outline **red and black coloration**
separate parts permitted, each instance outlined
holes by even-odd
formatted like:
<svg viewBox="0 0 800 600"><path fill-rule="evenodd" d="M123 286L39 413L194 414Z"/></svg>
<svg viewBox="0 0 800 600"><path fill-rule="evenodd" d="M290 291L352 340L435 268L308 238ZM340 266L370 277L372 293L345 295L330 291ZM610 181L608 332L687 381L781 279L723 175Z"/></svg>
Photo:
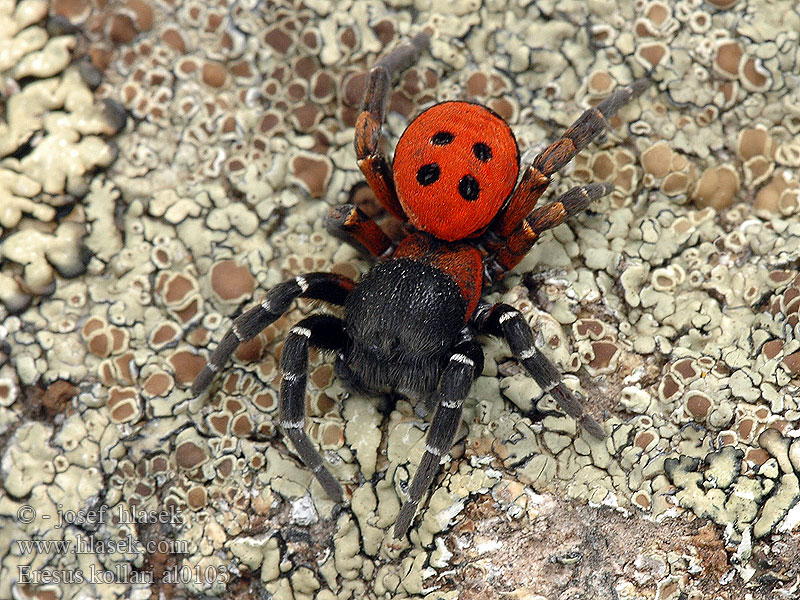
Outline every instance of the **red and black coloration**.
<svg viewBox="0 0 800 600"><path fill-rule="evenodd" d="M509 126L488 108L468 102L442 102L423 112L410 124L398 142L392 168L378 149L392 77L412 64L429 42L429 34L422 32L381 59L369 72L362 109L356 123L355 148L360 169L385 210L406 222L407 236L395 248L388 237L371 219L351 204L333 208L327 223L331 233L365 249L380 260L357 282L331 273L312 273L295 277L271 289L260 304L236 318L191 388L196 395L205 390L236 348L282 315L296 297L313 298L344 307L343 318L320 313L301 320L289 333L281 356L280 423L299 455L334 501L343 500L343 488L329 472L304 430L304 403L309 346L336 353L335 372L353 390L369 393L399 393L423 400L434 409L424 454L394 528L394 538L403 537L443 458L449 451L461 419L463 401L483 367L483 351L474 338L478 333L505 337L512 352L536 382L591 434L602 438L604 431L563 383L558 369L535 347L533 333L521 314L511 306L480 301L486 286L519 263L541 233L587 207L592 200L613 191L609 184L593 184L573 188L545 207L534 208L553 175L605 128L607 119L649 84L644 79L618 90L579 117L565 134L535 158L517 185L520 167L517 143Z"/></svg>

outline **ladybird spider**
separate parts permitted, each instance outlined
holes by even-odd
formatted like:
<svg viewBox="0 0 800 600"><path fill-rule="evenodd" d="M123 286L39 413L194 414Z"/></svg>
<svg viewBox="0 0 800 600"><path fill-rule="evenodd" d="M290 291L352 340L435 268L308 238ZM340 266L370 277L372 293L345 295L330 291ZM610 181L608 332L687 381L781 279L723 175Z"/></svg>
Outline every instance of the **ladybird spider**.
<svg viewBox="0 0 800 600"><path fill-rule="evenodd" d="M375 195L389 213L405 222L407 235L396 247L375 223L351 203L334 208L326 221L329 231L381 259L357 283L338 274L319 272L300 275L271 289L260 303L235 319L191 387L195 395L203 392L240 343L250 339L288 310L293 300L301 296L343 306L343 319L329 314L313 314L291 328L282 351L279 422L298 454L331 498L340 503L344 492L305 433L304 403L309 346L336 353L335 372L354 392L398 393L424 400L434 411L422 458L395 524L394 538L403 537L443 458L448 454L461 419L463 401L483 367L483 352L475 337L478 333L504 337L517 360L541 387L591 434L602 438L605 432L564 384L556 367L535 347L533 332L519 311L506 304L490 305L480 300L486 286L519 263L543 231L556 226L614 188L608 184L591 184L570 189L549 205L533 208L553 176L606 127L606 120L649 84L644 79L618 90L582 114L558 141L551 144L535 158L516 184L520 168L517 142L508 124L494 112L477 104L457 101L438 103L414 118L398 141L392 168L378 150L392 77L409 67L429 44L429 34L424 31L396 48L369 70L361 110L355 125L355 148L359 166Z"/></svg>

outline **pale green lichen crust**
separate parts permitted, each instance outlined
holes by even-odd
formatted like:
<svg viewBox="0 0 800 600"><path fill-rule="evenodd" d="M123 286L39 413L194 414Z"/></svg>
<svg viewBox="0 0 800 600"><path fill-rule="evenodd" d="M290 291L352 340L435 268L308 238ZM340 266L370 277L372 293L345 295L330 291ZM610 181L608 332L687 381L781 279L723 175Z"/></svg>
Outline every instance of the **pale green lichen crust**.
<svg viewBox="0 0 800 600"><path fill-rule="evenodd" d="M568 1L350 1L345 9L325 0L219 3L130 0L97 9L91 2L0 1L0 67L7 96L0 168L0 597L116 598L209 596L296 599L499 597L669 599L794 597L797 593L800 449L795 428L800 370L800 185L799 8L791 0ZM375 399L347 395L328 358L312 352L309 363L307 428L348 497L336 507L277 431L279 350L291 325L317 307L303 301L237 352L206 394L192 399L188 388L235 315L283 279L303 272L330 269L357 279L370 263L326 234L322 218L361 181L351 142L366 70L383 51L427 25L435 32L430 49L396 83L386 130L389 150L420 106L459 97L485 103L511 123L526 161L563 131L582 110L639 76L652 79L652 87L609 121L611 129L555 178L549 197L591 180L614 183L616 191L542 238L523 262L488 298L517 306L537 332L537 341L609 433L604 441L585 434L522 371L499 340L482 339L487 360L464 408L464 426L405 542L393 544L390 531L424 448L427 421L404 399L386 416ZM99 100L118 101L134 118L117 142L119 157L104 175L85 178L104 158ZM120 522L118 517L144 511L167 515L167 522ZM86 53L104 71L89 85L78 61ZM84 520L57 528L56 515L81 510ZM356 187L352 198L370 209L370 193ZM30 550L33 541L72 543ZM40 580L22 583L22 567ZM75 150L54 156L52 144ZM32 295L49 294L26 309Z"/></svg>
<svg viewBox="0 0 800 600"><path fill-rule="evenodd" d="M80 37L75 28L49 16L50 3L44 0L8 1L0 4L0 81L2 87L3 109L0 115L0 304L9 312L19 312L29 305L33 297L53 293L56 276L74 277L84 272L88 256L84 242L86 214L78 202L87 192L88 179L93 171L108 166L115 157L114 147L107 141L124 123L123 113L112 104L103 104L93 93L87 81L97 70L74 62L74 52Z"/></svg>

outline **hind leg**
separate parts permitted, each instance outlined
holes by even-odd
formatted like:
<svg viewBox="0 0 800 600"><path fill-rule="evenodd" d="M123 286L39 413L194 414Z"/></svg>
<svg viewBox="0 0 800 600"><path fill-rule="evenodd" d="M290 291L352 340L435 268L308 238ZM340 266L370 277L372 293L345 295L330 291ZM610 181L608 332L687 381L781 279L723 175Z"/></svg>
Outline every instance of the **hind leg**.
<svg viewBox="0 0 800 600"><path fill-rule="evenodd" d="M309 347L313 346L328 350L341 351L345 344L346 336L342 320L329 315L313 315L301 321L291 329L284 345L281 360L282 376L280 390L280 426L293 445L304 464L311 470L326 492L334 501L339 502L343 499L342 487L325 466L321 455L311 442L304 428L305 422L305 397Z"/></svg>

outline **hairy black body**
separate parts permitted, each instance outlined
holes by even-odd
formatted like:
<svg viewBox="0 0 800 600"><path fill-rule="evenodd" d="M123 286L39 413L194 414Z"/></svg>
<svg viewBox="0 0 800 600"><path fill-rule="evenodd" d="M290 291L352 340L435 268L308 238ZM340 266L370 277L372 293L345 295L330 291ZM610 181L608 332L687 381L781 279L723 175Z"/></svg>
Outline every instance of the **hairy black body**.
<svg viewBox="0 0 800 600"><path fill-rule="evenodd" d="M456 283L439 269L410 258L399 258L379 263L363 277L345 301L345 332L348 338L347 343L335 364L337 374L354 390L361 392L396 393L426 400L436 389L443 366L464 325L466 304Z"/></svg>

